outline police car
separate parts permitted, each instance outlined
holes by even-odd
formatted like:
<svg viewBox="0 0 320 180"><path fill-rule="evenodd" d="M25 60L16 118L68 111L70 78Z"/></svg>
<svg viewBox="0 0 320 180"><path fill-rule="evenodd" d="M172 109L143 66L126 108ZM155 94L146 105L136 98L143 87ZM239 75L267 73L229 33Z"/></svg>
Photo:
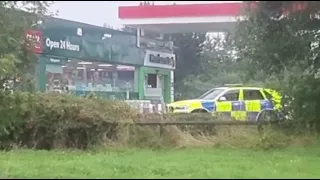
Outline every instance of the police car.
<svg viewBox="0 0 320 180"><path fill-rule="evenodd" d="M196 99L179 101L171 103L167 105L169 113L211 113L214 115L220 115L224 116L229 117L236 120L257 120L260 114L265 111L274 112L282 108L281 103L282 98L280 94L274 90L270 89L266 89L258 87L244 87L240 84L227 84L222 87L214 88L208 91Z"/></svg>

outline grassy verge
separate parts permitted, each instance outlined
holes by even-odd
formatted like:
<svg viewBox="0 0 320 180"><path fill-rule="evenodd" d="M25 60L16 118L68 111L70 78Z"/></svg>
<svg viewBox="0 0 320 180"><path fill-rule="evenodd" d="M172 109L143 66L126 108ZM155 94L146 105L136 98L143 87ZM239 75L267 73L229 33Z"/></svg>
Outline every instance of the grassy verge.
<svg viewBox="0 0 320 180"><path fill-rule="evenodd" d="M198 148L183 148L172 150L161 150L157 151L136 149L132 149L120 151L89 152L77 151L48 151L18 150L7 152L0 152L0 176L3 178L316 178L320 176L320 172L318 168L320 164L320 147L297 148L293 148L274 151L262 151L241 149L239 150L227 148Z"/></svg>

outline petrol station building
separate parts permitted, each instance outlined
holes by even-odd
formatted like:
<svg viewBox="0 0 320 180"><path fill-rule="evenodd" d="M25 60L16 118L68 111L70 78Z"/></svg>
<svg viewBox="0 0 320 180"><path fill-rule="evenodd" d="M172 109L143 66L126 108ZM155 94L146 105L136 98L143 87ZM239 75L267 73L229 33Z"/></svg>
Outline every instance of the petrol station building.
<svg viewBox="0 0 320 180"><path fill-rule="evenodd" d="M37 78L36 85L38 91L46 91L72 92L78 95L85 95L93 92L98 95L108 98L118 99L141 100L159 96L163 98L164 102L168 103L173 100L172 84L173 72L175 68L175 56L170 48L166 47L157 47L149 48L137 47L137 37L135 32L126 32L57 18L46 17L37 28L26 32L26 37L35 40L33 51L38 54Z"/></svg>

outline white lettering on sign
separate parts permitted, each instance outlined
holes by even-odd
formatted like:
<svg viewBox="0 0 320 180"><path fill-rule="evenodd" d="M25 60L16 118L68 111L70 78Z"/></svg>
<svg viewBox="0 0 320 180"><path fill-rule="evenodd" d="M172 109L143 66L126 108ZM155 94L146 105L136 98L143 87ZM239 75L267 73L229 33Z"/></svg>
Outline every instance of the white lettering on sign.
<svg viewBox="0 0 320 180"><path fill-rule="evenodd" d="M60 63L60 61L61 60L57 59L50 58L50 61L54 63Z"/></svg>
<svg viewBox="0 0 320 180"><path fill-rule="evenodd" d="M60 43L55 41L52 41L48 38L47 37L45 41L47 48L48 46L51 51L53 48L57 49L55 48L60 48Z"/></svg>
<svg viewBox="0 0 320 180"><path fill-rule="evenodd" d="M80 46L78 45L72 44L70 41L66 40L54 41L49 38L46 38L45 43L46 45L50 50L55 49L60 49L74 51L80 51Z"/></svg>
<svg viewBox="0 0 320 180"><path fill-rule="evenodd" d="M39 35L31 34L26 34L26 38L30 40L35 40L36 42L40 42L40 36Z"/></svg>
<svg viewBox="0 0 320 180"><path fill-rule="evenodd" d="M161 54L153 55L155 54L150 54L149 57L149 62L158 64L162 64L172 66L172 68L175 68L175 61L174 57L163 57L159 55Z"/></svg>
<svg viewBox="0 0 320 180"><path fill-rule="evenodd" d="M153 67L169 69L175 69L176 64L175 55L172 53L159 52L150 50L147 50L146 53L144 60L144 65L149 67Z"/></svg>
<svg viewBox="0 0 320 180"><path fill-rule="evenodd" d="M66 41L66 49L73 51L80 51L80 49L79 45L76 45L72 44L68 41Z"/></svg>

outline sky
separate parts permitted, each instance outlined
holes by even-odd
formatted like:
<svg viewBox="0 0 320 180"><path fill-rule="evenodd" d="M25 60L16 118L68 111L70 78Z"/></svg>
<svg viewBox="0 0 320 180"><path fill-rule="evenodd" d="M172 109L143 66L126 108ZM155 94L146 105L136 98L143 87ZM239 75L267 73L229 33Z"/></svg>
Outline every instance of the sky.
<svg viewBox="0 0 320 180"><path fill-rule="evenodd" d="M140 1L54 1L54 4L49 8L52 13L58 11L58 15L57 17L70 20L75 21L101 26L105 23L115 28L120 28L122 24L118 17L118 7L121 6L139 5ZM181 4L199 4L210 3L233 2L237 2L235 1L155 1L154 4L157 5L174 4L172 3ZM151 2L153 1L148 1Z"/></svg>

